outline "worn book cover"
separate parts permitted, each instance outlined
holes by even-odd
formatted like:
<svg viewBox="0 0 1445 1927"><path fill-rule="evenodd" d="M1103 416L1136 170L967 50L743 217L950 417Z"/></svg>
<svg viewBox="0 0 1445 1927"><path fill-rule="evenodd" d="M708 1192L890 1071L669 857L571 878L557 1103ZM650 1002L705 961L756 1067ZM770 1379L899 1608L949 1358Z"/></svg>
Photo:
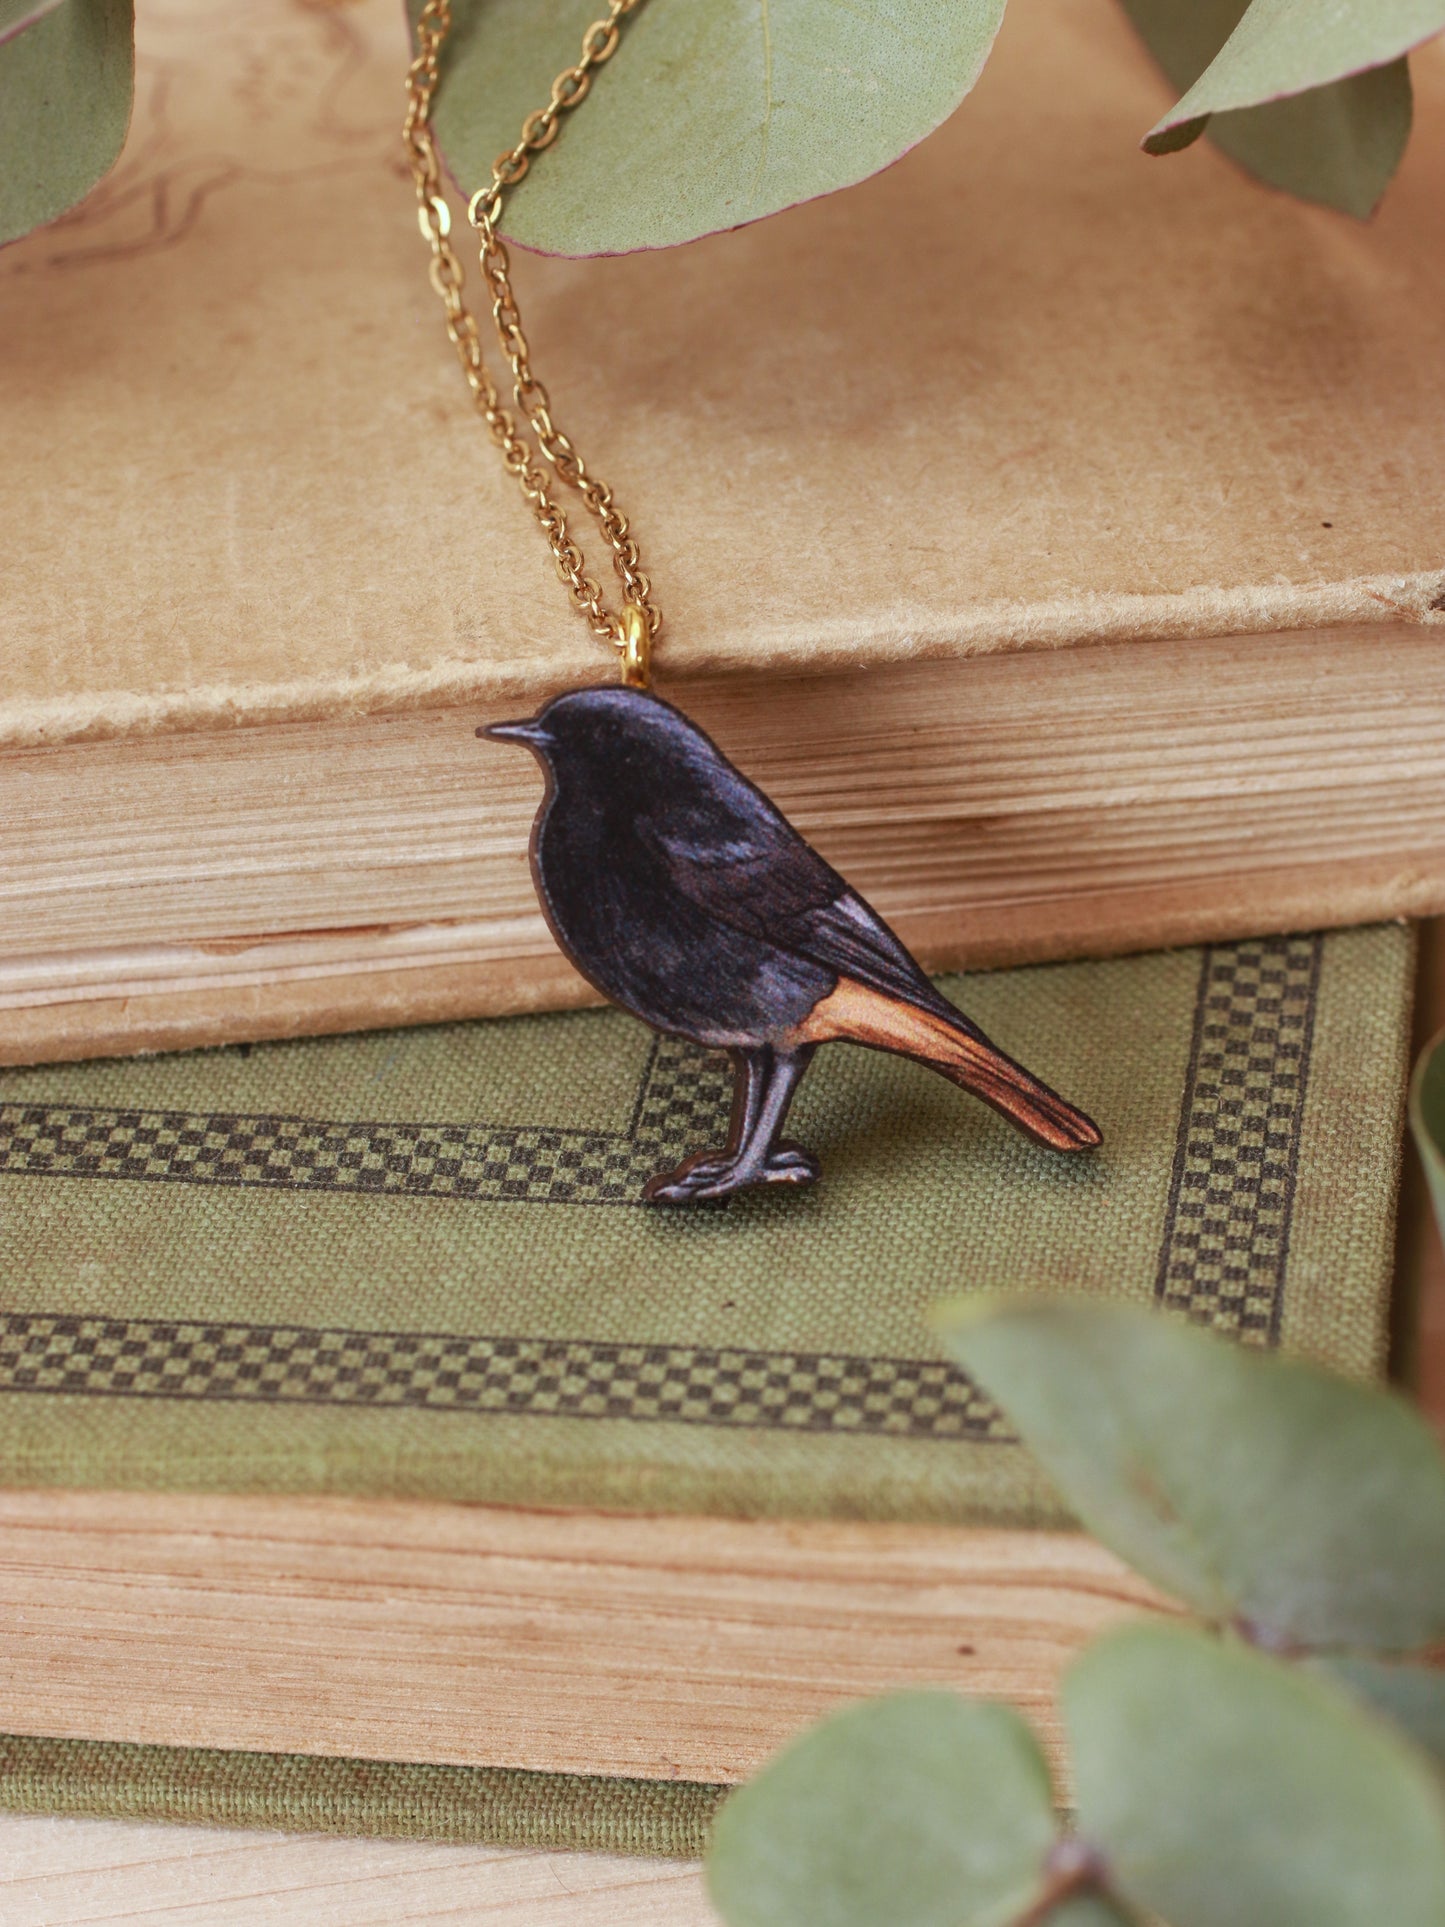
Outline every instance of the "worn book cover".
<svg viewBox="0 0 1445 1927"><path fill-rule="evenodd" d="M683 248L578 262L517 255L518 300L561 417L627 506L667 616L658 667L671 677L897 662L1095 641L1445 622L1438 502L1445 488L1445 259L1435 243L1445 161L1445 48L1426 45L1411 59L1417 126L1376 220L1360 225L1260 188L1209 147L1163 163L1137 151L1170 91L1120 11L1038 0L1012 11L967 106L896 165L853 189ZM137 110L120 165L77 210L0 254L7 443L0 514L0 744L52 743L530 694L611 665L561 598L545 546L469 405L430 287L400 135L407 40L394 0L323 6L256 0L242 12L174 0L140 12ZM573 38L536 41L539 100Z"/></svg>
<svg viewBox="0 0 1445 1927"><path fill-rule="evenodd" d="M0 1074L0 1481L9 1486L107 1487L124 1521L124 1489L368 1494L736 1515L1048 1526L1067 1522L999 1410L942 1356L925 1319L931 1303L964 1290L1026 1287L1129 1296L1365 1376L1383 1370L1413 944L1406 928L1383 926L944 981L989 1031L1091 1107L1106 1136L1089 1160L1057 1161L918 1066L863 1050L825 1051L800 1096L795 1132L825 1159L817 1191L674 1215L640 1206L644 1179L725 1126L728 1085L722 1062L656 1039L616 1012L584 1013ZM0 1795L7 1803L693 1851L716 1791L611 1779L83 1744L33 1737L0 1743Z"/></svg>
<svg viewBox="0 0 1445 1927"><path fill-rule="evenodd" d="M1445 263L1435 241L1445 164L1445 47L1413 58L1419 124L1381 215L1366 228L1253 185L1207 145L1165 164L1136 151L1169 92L1121 12L1044 0L1012 11L967 108L893 167L854 189L681 249L580 262L517 256L518 296L558 406L631 515L666 613L657 675L934 965L967 968L1433 912L1445 903L1441 400L1445 400ZM406 30L397 0L255 0L242 13L180 0L141 12L135 121L119 166L76 210L0 253L6 438L0 517L0 1062L39 1061L559 1006L586 993L548 940L525 877L532 774L484 759L471 728L614 668L561 598L545 546L469 405L428 279L400 137ZM572 44L538 30L538 98Z"/></svg>
<svg viewBox="0 0 1445 1927"><path fill-rule="evenodd" d="M941 1079L898 1057L852 1048L823 1051L788 1126L823 1159L825 1181L807 1195L748 1194L724 1208L672 1213L640 1205L645 1179L726 1131L731 1080L726 1061L652 1034L623 1014L592 1012L0 1074L0 1476L5 1482L411 1494L493 1502L931 1520L1048 1518L1053 1503L988 1401L943 1359L925 1320L930 1304L965 1289L1054 1288L1151 1298L1264 1343L1282 1343L1361 1374L1380 1367L1406 1004L1407 931L1390 925L1327 937L1294 937L942 981L991 1035L1089 1108L1106 1135L1099 1153L1060 1160Z"/></svg>

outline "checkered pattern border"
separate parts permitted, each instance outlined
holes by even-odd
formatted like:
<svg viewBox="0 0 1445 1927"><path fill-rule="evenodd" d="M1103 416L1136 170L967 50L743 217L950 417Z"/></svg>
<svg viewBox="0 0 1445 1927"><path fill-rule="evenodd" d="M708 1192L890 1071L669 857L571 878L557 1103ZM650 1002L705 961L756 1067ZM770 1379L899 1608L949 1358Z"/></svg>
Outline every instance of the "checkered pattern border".
<svg viewBox="0 0 1445 1927"><path fill-rule="evenodd" d="M1008 1438L1002 1417L963 1375L942 1361L863 1358L815 1353L308 1328L11 1313L0 1315L0 1391L90 1396L338 1405L676 1423L717 1427L989 1441Z"/></svg>
<svg viewBox="0 0 1445 1927"><path fill-rule="evenodd" d="M635 1206L647 1179L701 1146L726 1139L732 1076L726 1060L676 1040L659 1039L649 1057L628 1131L609 1133L546 1127L317 1121L300 1117L65 1107L41 1104L0 1104L0 1174L372 1193L474 1201Z"/></svg>
<svg viewBox="0 0 1445 1927"><path fill-rule="evenodd" d="M0 1392L310 1404L602 1419L990 1443L1011 1437L1000 1414L962 1373L943 1361L589 1341L399 1333L12 1312L0 1315ZM36 1175L263 1186L483 1200L634 1204L644 1178L724 1130L731 1085L724 1062L666 1039L651 1054L628 1131L610 1134L527 1127L326 1123L304 1119L0 1105L0 1170ZM1322 940L1306 936L1214 946L1205 952L1158 1277L1158 1295L1165 1304L1261 1343L1277 1339Z"/></svg>
<svg viewBox="0 0 1445 1927"><path fill-rule="evenodd" d="M1209 947L1203 958L1193 1038L1157 1280L1159 1301L1201 1322L1265 1345L1278 1340L1323 940L1318 935L1270 938Z"/></svg>

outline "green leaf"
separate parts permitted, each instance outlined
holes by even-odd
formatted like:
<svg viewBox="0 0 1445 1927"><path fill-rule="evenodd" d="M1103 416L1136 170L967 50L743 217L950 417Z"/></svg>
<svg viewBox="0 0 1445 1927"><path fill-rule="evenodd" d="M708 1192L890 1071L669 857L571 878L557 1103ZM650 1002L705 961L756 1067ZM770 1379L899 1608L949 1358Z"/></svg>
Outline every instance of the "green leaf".
<svg viewBox="0 0 1445 1927"><path fill-rule="evenodd" d="M1270 185L1364 219L1373 211L1398 167L1408 141L1412 119L1412 95L1407 61L1401 59L1379 69L1261 107L1213 116L1208 123L1209 136L1225 153Z"/></svg>
<svg viewBox="0 0 1445 1927"><path fill-rule="evenodd" d="M739 225L859 181L887 166L946 119L978 79L1002 17L1005 0L870 0L864 5L808 0L649 0L624 24L618 52L594 79L592 91L505 206L503 231L525 245L564 255L612 253L673 245ZM594 0L460 0L437 109L438 136L449 166L468 194L488 182L495 157L515 144L526 115L546 104L555 74L577 57L584 29L598 16Z"/></svg>
<svg viewBox="0 0 1445 1927"><path fill-rule="evenodd" d="M1047 1767L1029 1729L1012 1710L939 1692L898 1694L846 1710L801 1736L728 1800L715 1823L708 1866L709 1892L728 1927L954 1927L1003 1927L1040 1895L1044 1860L1056 1838Z"/></svg>
<svg viewBox="0 0 1445 1927"><path fill-rule="evenodd" d="M1420 1747L1445 1768L1445 1672L1423 1666L1393 1663L1362 1656L1332 1656L1310 1662L1313 1668L1331 1676L1397 1724Z"/></svg>
<svg viewBox="0 0 1445 1927"><path fill-rule="evenodd" d="M20 32L62 4L62 0L0 0L0 44Z"/></svg>
<svg viewBox="0 0 1445 1927"><path fill-rule="evenodd" d="M1162 130L1203 115L1246 108L1320 87L1389 64L1445 28L1445 0L1337 0L1323 7L1318 0L1254 0L1246 7L1227 0L1238 21L1204 71L1159 125ZM1226 0L1204 0L1209 12L1223 16ZM1200 0L1182 0L1183 8L1193 10Z"/></svg>
<svg viewBox="0 0 1445 1927"><path fill-rule="evenodd" d="M1445 1238L1445 1031L1426 1046L1416 1066L1410 1087L1409 1116L1414 1136L1427 1176L1441 1235Z"/></svg>
<svg viewBox="0 0 1445 1927"><path fill-rule="evenodd" d="M1123 0L1127 11L1172 83L1184 91L1182 101L1143 139L1146 150L1156 155L1176 151L1206 131L1231 158L1266 183L1363 218L1372 211L1396 169L1410 134L1412 106L1407 62L1387 54L1358 73L1343 65L1295 85L1268 86L1244 100L1206 104L1210 80L1260 9L1260 0L1246 13L1246 0ZM1316 11L1307 27L1297 21L1286 41L1302 72L1325 39Z"/></svg>
<svg viewBox="0 0 1445 1927"><path fill-rule="evenodd" d="M128 125L133 87L133 36L131 0L67 0L0 45L0 245L52 219L82 198L111 167L120 151Z"/></svg>
<svg viewBox="0 0 1445 1927"><path fill-rule="evenodd" d="M1084 1525L1149 1578L1214 1621L1242 1621L1263 1644L1409 1651L1445 1635L1445 1457L1419 1414L1391 1394L1351 1383L1305 1364L1253 1352L1160 1314L1127 1305L1073 1299L971 1300L937 1314L951 1352L999 1400Z"/></svg>
<svg viewBox="0 0 1445 1927"><path fill-rule="evenodd" d="M1080 1831L1106 1859L1111 1883L1127 1901L1180 1927L1438 1927L1445 1918L1445 1788L1417 1749L1331 1684L1242 1647L1185 1629L1144 1624L1103 1638L1077 1662L1063 1683L1063 1706L1073 1751Z"/></svg>

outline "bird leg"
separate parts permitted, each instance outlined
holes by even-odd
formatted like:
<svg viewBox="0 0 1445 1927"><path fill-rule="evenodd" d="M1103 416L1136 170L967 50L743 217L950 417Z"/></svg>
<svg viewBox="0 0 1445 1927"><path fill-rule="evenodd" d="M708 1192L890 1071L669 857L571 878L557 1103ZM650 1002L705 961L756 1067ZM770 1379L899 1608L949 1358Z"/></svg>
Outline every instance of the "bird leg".
<svg viewBox="0 0 1445 1927"><path fill-rule="evenodd" d="M702 1152L689 1157L673 1172L656 1175L644 1188L644 1200L651 1203L677 1203L722 1198L742 1189L773 1183L809 1185L821 1174L816 1160L795 1144L777 1140L796 1087L813 1056L814 1046L808 1045L787 1053L768 1046L730 1051L735 1069L733 1109L727 1145L722 1152Z"/></svg>

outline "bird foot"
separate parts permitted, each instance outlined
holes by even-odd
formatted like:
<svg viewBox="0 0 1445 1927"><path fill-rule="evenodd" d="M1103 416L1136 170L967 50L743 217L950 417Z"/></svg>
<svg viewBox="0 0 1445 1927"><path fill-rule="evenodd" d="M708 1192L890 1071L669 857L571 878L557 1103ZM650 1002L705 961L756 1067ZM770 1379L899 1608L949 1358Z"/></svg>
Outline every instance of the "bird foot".
<svg viewBox="0 0 1445 1927"><path fill-rule="evenodd" d="M782 1143L765 1158L731 1157L725 1154L701 1153L687 1160L673 1172L658 1174L644 1186L643 1201L653 1204L680 1204L724 1198L745 1189L771 1184L810 1185L822 1175L819 1162L796 1144Z"/></svg>

